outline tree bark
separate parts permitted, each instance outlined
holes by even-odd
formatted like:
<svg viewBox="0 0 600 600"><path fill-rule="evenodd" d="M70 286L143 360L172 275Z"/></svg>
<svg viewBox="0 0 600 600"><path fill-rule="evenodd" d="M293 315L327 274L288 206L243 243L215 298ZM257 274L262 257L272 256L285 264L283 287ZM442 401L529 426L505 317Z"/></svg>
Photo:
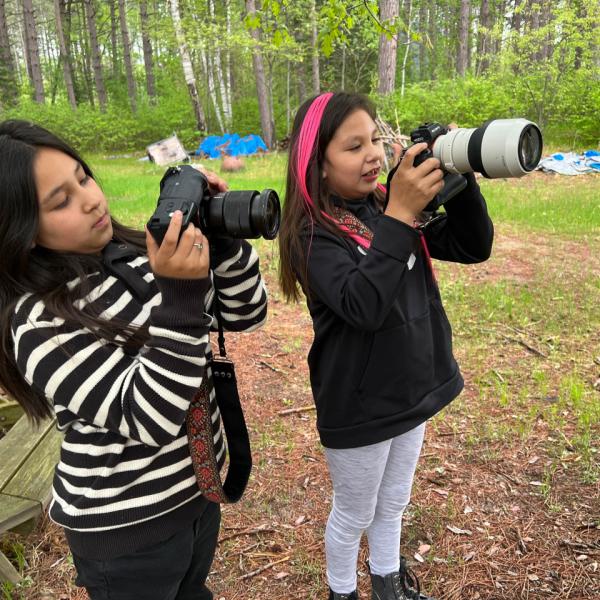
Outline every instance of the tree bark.
<svg viewBox="0 0 600 600"><path fill-rule="evenodd" d="M260 31L256 28L251 28L250 33L255 42L252 52L253 65L256 83L261 125L264 141L268 148L273 148L275 137L273 117L270 108L269 96L266 83L263 57L260 47ZM247 13L252 16L256 16L256 9L255 0L245 0Z"/></svg>
<svg viewBox="0 0 600 600"><path fill-rule="evenodd" d="M377 90L379 94L384 95L392 93L395 87L398 42L397 23L397 18L399 15L399 0L379 0L379 12L381 23L386 29L391 30L392 36L384 31L380 34L379 39L378 78L378 86ZM407 39L407 45L411 41Z"/></svg>
<svg viewBox="0 0 600 600"><path fill-rule="evenodd" d="M146 80L146 88L148 96L151 102L154 102L156 98L156 91L154 75L153 53L148 24L148 13L146 0L140 0L139 4L140 10L141 33L142 37L143 50L145 70Z"/></svg>
<svg viewBox="0 0 600 600"><path fill-rule="evenodd" d="M112 78L118 79L119 75L119 61L118 38L118 23L116 7L116 0L109 0L110 12L110 22L111 26L110 30L111 50Z"/></svg>
<svg viewBox="0 0 600 600"><path fill-rule="evenodd" d="M490 21L489 0L481 0L481 4L479 20L478 42L477 49L477 65L476 70L478 75L486 72L489 66L489 59L488 55L489 51L489 33Z"/></svg>
<svg viewBox="0 0 600 600"><path fill-rule="evenodd" d="M101 57L98 40L96 22L96 12L94 0L84 0L84 6L86 19L90 38L92 67L97 97L101 112L106 112L107 98L102 69Z"/></svg>
<svg viewBox="0 0 600 600"><path fill-rule="evenodd" d="M313 94L316 95L320 94L320 67L319 60L318 37L318 28L316 4L316 0L312 0L311 5L311 11L310 15L311 21L311 43L312 65L312 82Z"/></svg>
<svg viewBox="0 0 600 600"><path fill-rule="evenodd" d="M459 25L458 34L458 45L457 62L456 66L457 72L460 76L464 76L467 69L468 61L468 48L469 26L470 2L469 0L461 0L460 7Z"/></svg>
<svg viewBox="0 0 600 600"><path fill-rule="evenodd" d="M43 78L41 67L37 31L32 0L22 0L23 10L25 42L26 56L28 71L34 92L34 100L38 103L45 103L45 98Z"/></svg>
<svg viewBox="0 0 600 600"><path fill-rule="evenodd" d="M119 0L119 12L123 49L123 55L125 66L128 94L131 108L134 113L137 111L136 93L136 88L131 57L131 46L127 21L126 6L125 0Z"/></svg>
<svg viewBox="0 0 600 600"><path fill-rule="evenodd" d="M0 0L0 95L3 104L13 105L17 102L18 96L18 90L15 65L11 51L11 47L6 20L5 4L5 0Z"/></svg>
<svg viewBox="0 0 600 600"><path fill-rule="evenodd" d="M187 85L195 116L197 129L202 134L206 134L206 120L204 112L199 99L194 71L181 23L181 19L178 0L169 0L169 4L170 10L183 68L185 80Z"/></svg>
<svg viewBox="0 0 600 600"><path fill-rule="evenodd" d="M63 25L64 7L62 0L54 0L54 6L56 22L56 28L60 51L60 62L62 63L63 73L67 95L70 104L73 110L77 108L77 102L75 94L70 57L69 45L67 41Z"/></svg>

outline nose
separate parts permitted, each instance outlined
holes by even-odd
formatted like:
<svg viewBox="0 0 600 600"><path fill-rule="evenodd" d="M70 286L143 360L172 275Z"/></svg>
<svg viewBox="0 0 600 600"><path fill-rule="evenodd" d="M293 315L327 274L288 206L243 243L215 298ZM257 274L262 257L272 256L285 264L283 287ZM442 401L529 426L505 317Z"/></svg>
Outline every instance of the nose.
<svg viewBox="0 0 600 600"><path fill-rule="evenodd" d="M85 212L92 212L100 206L101 202L101 198L97 195L86 190L82 190L82 207Z"/></svg>

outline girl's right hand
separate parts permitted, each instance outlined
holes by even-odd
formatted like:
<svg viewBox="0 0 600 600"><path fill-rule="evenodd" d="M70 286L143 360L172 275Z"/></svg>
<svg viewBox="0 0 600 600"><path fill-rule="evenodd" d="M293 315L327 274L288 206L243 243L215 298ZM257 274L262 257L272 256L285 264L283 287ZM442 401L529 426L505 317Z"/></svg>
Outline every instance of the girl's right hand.
<svg viewBox="0 0 600 600"><path fill-rule="evenodd" d="M179 239L182 222L182 211L175 211L166 232L160 248L146 227L147 254L153 274L164 277L178 279L201 279L208 277L210 259L208 241L201 231L192 224L188 226Z"/></svg>
<svg viewBox="0 0 600 600"><path fill-rule="evenodd" d="M412 146L406 151L390 183L389 201L385 213L412 226L417 217L433 198L443 187L443 173L441 169L439 160L435 158L429 158L417 167L413 166L415 157L428 147L426 143L420 143Z"/></svg>

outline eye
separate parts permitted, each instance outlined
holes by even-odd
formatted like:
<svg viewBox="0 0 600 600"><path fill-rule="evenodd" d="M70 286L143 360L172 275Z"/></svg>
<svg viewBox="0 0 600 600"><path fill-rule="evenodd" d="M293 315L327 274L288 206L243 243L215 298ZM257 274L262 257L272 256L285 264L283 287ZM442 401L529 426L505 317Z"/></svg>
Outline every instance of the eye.
<svg viewBox="0 0 600 600"><path fill-rule="evenodd" d="M90 180L91 179L89 175L85 175L81 181L80 180L80 185L83 186L85 186Z"/></svg>
<svg viewBox="0 0 600 600"><path fill-rule="evenodd" d="M60 203L54 206L52 210L59 210L63 208L67 207L70 201L70 197L68 196L66 196L64 200Z"/></svg>
<svg viewBox="0 0 600 600"><path fill-rule="evenodd" d="M377 137L373 138L372 142L374 143L378 143L382 141L382 138L380 137Z"/></svg>
<svg viewBox="0 0 600 600"><path fill-rule="evenodd" d="M361 146L359 145L354 145L347 150L351 151L355 151L359 150Z"/></svg>

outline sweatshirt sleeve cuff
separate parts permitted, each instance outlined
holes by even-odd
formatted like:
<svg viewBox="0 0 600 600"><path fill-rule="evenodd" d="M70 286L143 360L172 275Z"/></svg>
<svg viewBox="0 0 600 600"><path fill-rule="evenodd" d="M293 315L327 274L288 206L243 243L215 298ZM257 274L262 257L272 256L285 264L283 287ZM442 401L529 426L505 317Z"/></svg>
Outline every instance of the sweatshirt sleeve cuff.
<svg viewBox="0 0 600 600"><path fill-rule="evenodd" d="M155 276L155 280L162 297L161 304L152 309L152 320L155 325L161 324L167 326L192 326L207 325L203 322L208 318L205 314L205 296L211 285L210 278L194 279L177 279Z"/></svg>
<svg viewBox="0 0 600 600"><path fill-rule="evenodd" d="M375 229L371 248L379 251L401 262L408 262L410 255L418 251L419 235L414 229L405 223L384 214L379 220Z"/></svg>

